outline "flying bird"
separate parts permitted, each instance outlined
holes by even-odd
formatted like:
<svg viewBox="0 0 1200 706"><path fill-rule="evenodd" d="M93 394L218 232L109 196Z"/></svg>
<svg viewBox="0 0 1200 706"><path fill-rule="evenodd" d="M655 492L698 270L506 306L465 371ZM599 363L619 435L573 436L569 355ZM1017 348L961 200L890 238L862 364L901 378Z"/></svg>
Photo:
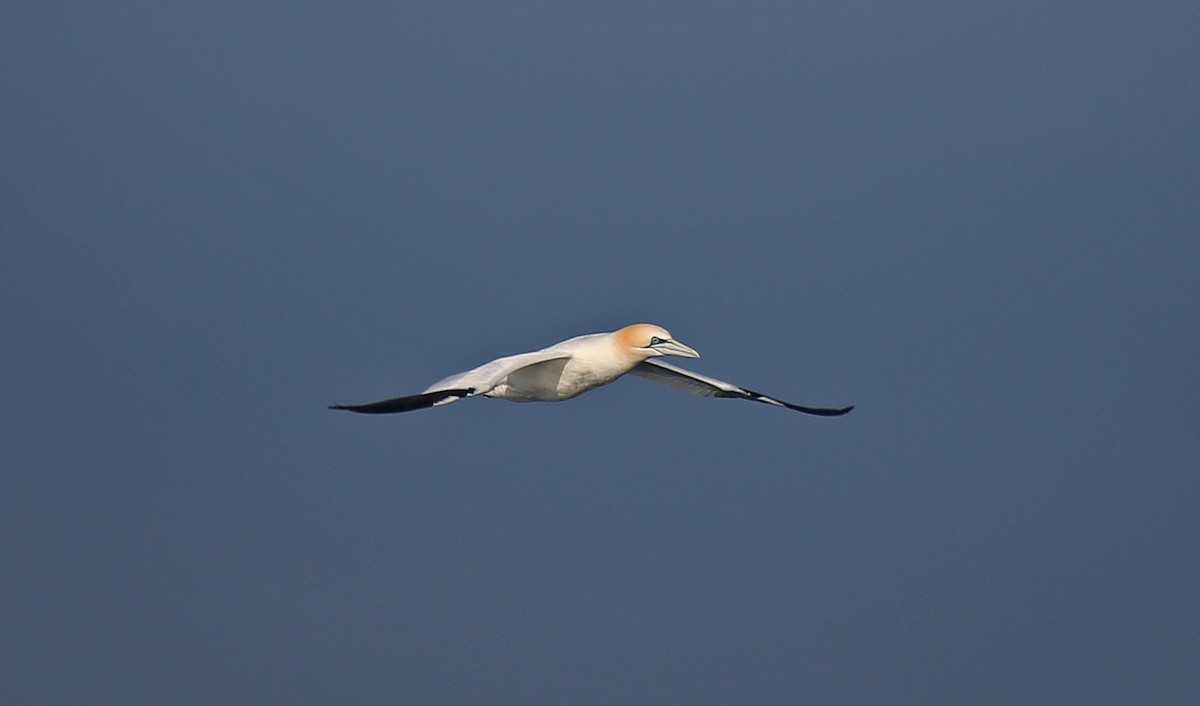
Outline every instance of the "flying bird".
<svg viewBox="0 0 1200 706"><path fill-rule="evenodd" d="M700 396L745 399L819 416L840 416L852 410L853 406L841 408L816 408L797 405L674 366L657 358L668 355L699 359L699 352L673 338L668 331L656 325L643 323L628 326L614 332L578 336L540 350L499 358L471 370L444 378L418 394L357 405L331 405L330 408L368 414L381 414L405 412L448 404L467 397L482 396L521 402L544 402L568 400L597 387L603 386L628 373Z"/></svg>

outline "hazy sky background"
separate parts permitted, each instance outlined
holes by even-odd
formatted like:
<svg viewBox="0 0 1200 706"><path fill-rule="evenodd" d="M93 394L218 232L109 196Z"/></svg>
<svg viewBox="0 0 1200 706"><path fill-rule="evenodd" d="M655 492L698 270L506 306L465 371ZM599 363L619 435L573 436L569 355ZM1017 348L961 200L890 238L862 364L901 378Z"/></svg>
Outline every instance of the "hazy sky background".
<svg viewBox="0 0 1200 706"><path fill-rule="evenodd" d="M1200 690L1200 4L1184 2L515 3L8 3L0 13L3 424L0 428L0 702L15 704L1152 704L1197 704ZM744 402L698 399L633 378L556 406L473 400L430 411L376 419L325 410L325 405L403 395L492 358L639 321L658 322L705 355L690 368L804 404L858 406L847 418L820 419Z"/></svg>

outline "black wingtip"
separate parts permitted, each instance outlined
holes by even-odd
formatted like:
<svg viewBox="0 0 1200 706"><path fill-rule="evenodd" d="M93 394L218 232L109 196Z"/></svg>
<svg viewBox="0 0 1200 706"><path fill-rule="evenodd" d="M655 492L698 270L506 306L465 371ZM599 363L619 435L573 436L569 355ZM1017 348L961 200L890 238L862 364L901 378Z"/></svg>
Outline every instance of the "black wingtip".
<svg viewBox="0 0 1200 706"><path fill-rule="evenodd" d="M855 408L853 405L842 408L821 408L798 405L766 396L748 389L741 389L737 391L716 392L715 397L727 397L749 399L753 401L774 405L811 415L832 417L845 415Z"/></svg>
<svg viewBox="0 0 1200 706"><path fill-rule="evenodd" d="M785 403L785 406L793 410L812 415L829 417L840 416L847 414L856 407L853 405L843 408L815 408Z"/></svg>
<svg viewBox="0 0 1200 706"><path fill-rule="evenodd" d="M328 409L349 411L361 414L388 414L412 411L431 407L452 402L474 394L475 388L442 390L357 405L330 405Z"/></svg>

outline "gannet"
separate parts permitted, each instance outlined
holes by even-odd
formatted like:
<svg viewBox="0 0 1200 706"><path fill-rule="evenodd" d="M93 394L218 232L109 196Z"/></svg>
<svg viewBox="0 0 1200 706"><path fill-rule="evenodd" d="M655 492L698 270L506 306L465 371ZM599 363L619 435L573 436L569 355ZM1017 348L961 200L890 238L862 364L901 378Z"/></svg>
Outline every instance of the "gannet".
<svg viewBox="0 0 1200 706"><path fill-rule="evenodd" d="M607 384L628 373L704 397L746 399L819 416L840 416L852 410L853 406L841 408L815 408L793 404L719 380L695 373L656 359L667 355L700 358L696 350L674 339L667 330L657 325L642 323L624 327L614 332L589 334L572 338L539 350L500 358L465 372L449 376L429 386L422 393L358 405L332 405L328 408L368 414L398 413L445 405L471 396L482 396L520 402L551 402L571 399L587 391Z"/></svg>

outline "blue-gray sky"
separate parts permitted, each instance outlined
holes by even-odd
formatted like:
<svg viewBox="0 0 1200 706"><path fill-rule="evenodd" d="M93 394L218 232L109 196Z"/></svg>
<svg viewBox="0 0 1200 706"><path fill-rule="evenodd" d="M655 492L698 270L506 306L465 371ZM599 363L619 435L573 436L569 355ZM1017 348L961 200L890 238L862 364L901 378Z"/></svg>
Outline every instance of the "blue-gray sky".
<svg viewBox="0 0 1200 706"><path fill-rule="evenodd" d="M1194 704L1200 697L1200 97L1200 10L1195 2L837 3L56 3L9 3L0 13L3 355L0 499L0 700L6 703L835 704ZM555 406L474 400L411 415L369 419L324 408L407 393L494 357L638 321L658 322L704 354L691 368L808 405L859 405L849 417L823 420L738 401L697 399L634 378Z"/></svg>

